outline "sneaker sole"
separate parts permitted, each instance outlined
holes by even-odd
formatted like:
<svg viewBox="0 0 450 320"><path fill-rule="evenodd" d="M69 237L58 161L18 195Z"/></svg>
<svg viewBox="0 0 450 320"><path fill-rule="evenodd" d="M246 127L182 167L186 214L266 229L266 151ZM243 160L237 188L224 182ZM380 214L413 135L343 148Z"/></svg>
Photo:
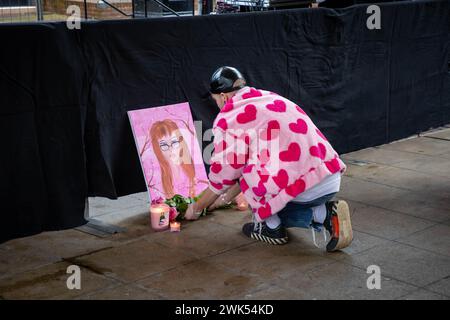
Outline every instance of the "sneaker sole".
<svg viewBox="0 0 450 320"><path fill-rule="evenodd" d="M342 249L349 246L353 239L353 234L350 215L350 211L347 202L342 200L338 200L336 204L336 213L338 217L339 223L339 239L335 247L327 251L334 251Z"/></svg>
<svg viewBox="0 0 450 320"><path fill-rule="evenodd" d="M283 245L288 243L288 239L287 237L281 238L271 238L258 233L251 233L251 237L252 239L268 243L268 244L277 245Z"/></svg>

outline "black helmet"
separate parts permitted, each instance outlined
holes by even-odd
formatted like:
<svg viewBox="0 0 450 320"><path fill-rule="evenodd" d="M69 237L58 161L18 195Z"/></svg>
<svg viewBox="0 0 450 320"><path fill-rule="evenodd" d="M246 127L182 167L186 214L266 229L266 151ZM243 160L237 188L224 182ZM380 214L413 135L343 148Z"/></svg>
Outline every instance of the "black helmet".
<svg viewBox="0 0 450 320"><path fill-rule="evenodd" d="M212 76L210 82L210 93L216 94L223 93L231 92L243 88L245 85L245 79L241 73L235 68L227 66L222 66L215 71ZM234 82L239 79L243 80L244 84L241 84L237 86L233 86Z"/></svg>

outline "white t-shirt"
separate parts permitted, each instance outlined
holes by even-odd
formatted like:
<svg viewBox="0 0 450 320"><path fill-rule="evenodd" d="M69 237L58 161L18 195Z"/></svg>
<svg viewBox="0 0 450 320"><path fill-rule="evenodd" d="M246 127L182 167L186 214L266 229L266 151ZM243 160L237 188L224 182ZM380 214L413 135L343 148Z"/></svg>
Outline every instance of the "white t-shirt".
<svg viewBox="0 0 450 320"><path fill-rule="evenodd" d="M341 172L336 173L331 175L325 178L323 181L304 192L300 194L291 201L295 202L309 202L326 195L333 193L339 192L340 188L341 178Z"/></svg>

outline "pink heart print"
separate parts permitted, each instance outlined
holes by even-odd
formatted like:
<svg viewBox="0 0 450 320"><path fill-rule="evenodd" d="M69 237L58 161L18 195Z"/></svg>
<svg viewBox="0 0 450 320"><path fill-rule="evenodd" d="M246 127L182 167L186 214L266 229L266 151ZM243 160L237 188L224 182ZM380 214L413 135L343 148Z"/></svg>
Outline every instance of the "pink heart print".
<svg viewBox="0 0 450 320"><path fill-rule="evenodd" d="M263 140L271 140L277 137L279 133L280 127L280 125L278 121L276 120L272 120L268 122L268 126L267 130L262 131L260 137Z"/></svg>
<svg viewBox="0 0 450 320"><path fill-rule="evenodd" d="M305 183L301 178L299 179L298 179L292 184L286 187L286 193L292 197L296 197L298 194L302 193L305 189Z"/></svg>
<svg viewBox="0 0 450 320"><path fill-rule="evenodd" d="M335 158L329 161L325 161L325 164L328 170L333 174L339 172L341 169L340 165L337 159L338 158Z"/></svg>
<svg viewBox="0 0 450 320"><path fill-rule="evenodd" d="M258 210L258 215L259 215L261 219L265 219L271 216L272 212L269 202L268 204L267 202L265 206L261 206Z"/></svg>
<svg viewBox="0 0 450 320"><path fill-rule="evenodd" d="M229 100L223 107L220 111L225 113L231 111L234 107L232 100Z"/></svg>
<svg viewBox="0 0 450 320"><path fill-rule="evenodd" d="M300 151L300 146L296 143L294 142L289 145L288 150L280 152L279 155L280 160L287 162L297 161L300 159L301 149Z"/></svg>
<svg viewBox="0 0 450 320"><path fill-rule="evenodd" d="M244 193L249 189L249 187L246 181L244 180L246 179L241 179L240 182L241 191Z"/></svg>
<svg viewBox="0 0 450 320"><path fill-rule="evenodd" d="M286 170L282 169L280 169L277 175L272 177L272 178L279 188L282 189L286 188L288 184L289 177Z"/></svg>
<svg viewBox="0 0 450 320"><path fill-rule="evenodd" d="M223 118L221 118L217 123L217 127L221 128L222 130L226 131L228 127L227 121Z"/></svg>
<svg viewBox="0 0 450 320"><path fill-rule="evenodd" d="M215 188L218 190L221 190L223 188L222 184L217 183L210 181L210 184Z"/></svg>
<svg viewBox="0 0 450 320"><path fill-rule="evenodd" d="M222 184L227 185L233 185L237 182L234 180L228 180L226 179L222 181Z"/></svg>
<svg viewBox="0 0 450 320"><path fill-rule="evenodd" d="M256 115L257 111L255 105L251 104L248 104L245 108L243 113L238 114L237 117L237 122L243 124L253 121L256 119Z"/></svg>
<svg viewBox="0 0 450 320"><path fill-rule="evenodd" d="M221 164L217 162L214 162L212 163L210 168L213 173L217 174L222 170L222 166Z"/></svg>
<svg viewBox="0 0 450 320"><path fill-rule="evenodd" d="M242 97L243 99L247 99L251 98L258 97L262 96L262 93L260 91L253 88L252 89L251 87L250 92L243 94Z"/></svg>
<svg viewBox="0 0 450 320"><path fill-rule="evenodd" d="M270 110L276 112L285 112L286 110L286 105L284 101L280 100L273 100L275 101L271 104L269 104L266 106L268 110Z"/></svg>
<svg viewBox="0 0 450 320"><path fill-rule="evenodd" d="M320 143L316 146L314 146L310 147L310 154L315 157L317 157L323 160L326 156L326 148L324 144Z"/></svg>
<svg viewBox="0 0 450 320"><path fill-rule="evenodd" d="M267 193L267 190L264 185L262 181L260 181L257 187L253 187L252 189L255 195L259 197L261 197Z"/></svg>
<svg viewBox="0 0 450 320"><path fill-rule="evenodd" d="M290 123L289 126L290 130L294 132L295 133L306 134L307 132L308 127L306 122L302 119L297 119L297 121L293 123Z"/></svg>
<svg viewBox="0 0 450 320"><path fill-rule="evenodd" d="M245 173L251 173L252 170L255 165L254 164L250 164L252 165L245 166L242 172Z"/></svg>

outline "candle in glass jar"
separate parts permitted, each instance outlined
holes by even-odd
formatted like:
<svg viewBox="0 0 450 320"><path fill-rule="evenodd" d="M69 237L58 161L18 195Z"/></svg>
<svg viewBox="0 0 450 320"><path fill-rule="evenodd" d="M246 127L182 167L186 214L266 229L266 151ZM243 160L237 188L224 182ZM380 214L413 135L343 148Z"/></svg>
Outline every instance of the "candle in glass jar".
<svg viewBox="0 0 450 320"><path fill-rule="evenodd" d="M169 214L170 208L168 205L163 203L164 204L152 204L150 208L151 222L152 227L155 231L159 231L167 229L169 226Z"/></svg>
<svg viewBox="0 0 450 320"><path fill-rule="evenodd" d="M244 202L240 203L238 205L238 210L242 211L246 211L248 208L248 203Z"/></svg>
<svg viewBox="0 0 450 320"><path fill-rule="evenodd" d="M237 209L241 211L246 211L248 208L248 203L243 194L244 193L240 193L236 198Z"/></svg>
<svg viewBox="0 0 450 320"><path fill-rule="evenodd" d="M170 223L170 231L173 232L180 232L181 227L181 223L176 221L174 221Z"/></svg>

